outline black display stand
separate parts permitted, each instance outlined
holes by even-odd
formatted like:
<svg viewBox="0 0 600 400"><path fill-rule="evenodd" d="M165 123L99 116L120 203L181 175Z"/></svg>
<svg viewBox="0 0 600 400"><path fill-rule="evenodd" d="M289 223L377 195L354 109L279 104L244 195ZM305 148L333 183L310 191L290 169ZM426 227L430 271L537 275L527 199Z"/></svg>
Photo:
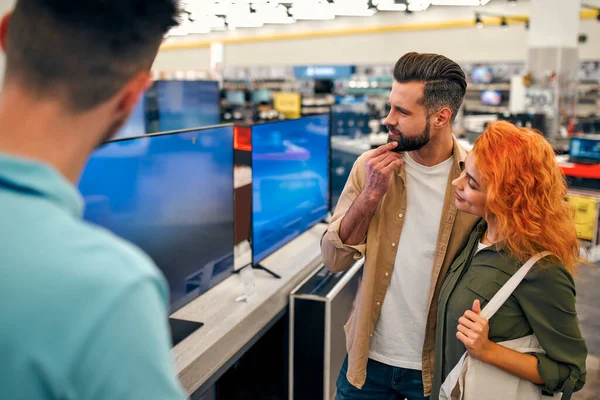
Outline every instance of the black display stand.
<svg viewBox="0 0 600 400"><path fill-rule="evenodd" d="M234 273L239 274L241 270L251 265L252 269L265 271L266 272L271 275L275 278L277 279L281 279L281 276L266 267L265 267L259 263L255 265L254 264L250 264L246 265L238 270L234 271Z"/></svg>
<svg viewBox="0 0 600 400"><path fill-rule="evenodd" d="M259 263L257 264L252 266L253 269L262 270L273 276L273 277L277 279L281 279L281 276L277 274Z"/></svg>
<svg viewBox="0 0 600 400"><path fill-rule="evenodd" d="M203 323L169 318L169 322L173 346L175 346L204 325Z"/></svg>

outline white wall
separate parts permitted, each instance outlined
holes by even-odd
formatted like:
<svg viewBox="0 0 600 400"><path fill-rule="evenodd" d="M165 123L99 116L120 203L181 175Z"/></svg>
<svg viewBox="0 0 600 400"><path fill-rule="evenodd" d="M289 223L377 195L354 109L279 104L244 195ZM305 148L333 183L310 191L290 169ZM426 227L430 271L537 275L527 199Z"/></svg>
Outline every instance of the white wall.
<svg viewBox="0 0 600 400"><path fill-rule="evenodd" d="M521 26L513 26L506 29L491 27L485 29L463 28L440 31L396 32L302 39L225 45L224 63L228 66L334 64L366 64L393 63L403 54L411 51L441 53L457 61L519 61L525 59L527 47L526 37Z"/></svg>
<svg viewBox="0 0 600 400"><path fill-rule="evenodd" d="M591 60L595 61L600 60L600 22L595 20L586 20L581 22L580 27L580 33L586 34L588 38L586 44L579 44L579 60Z"/></svg>
<svg viewBox="0 0 600 400"><path fill-rule="evenodd" d="M202 48L180 49L181 50L163 51L159 52L151 69L160 71L189 70L208 70L210 65L210 53L209 48L204 47Z"/></svg>

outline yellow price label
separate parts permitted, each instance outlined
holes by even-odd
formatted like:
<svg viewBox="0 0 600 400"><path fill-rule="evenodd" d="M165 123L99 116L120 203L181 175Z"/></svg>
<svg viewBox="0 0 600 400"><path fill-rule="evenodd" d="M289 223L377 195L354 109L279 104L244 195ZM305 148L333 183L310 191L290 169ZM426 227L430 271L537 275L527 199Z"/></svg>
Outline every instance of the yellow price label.
<svg viewBox="0 0 600 400"><path fill-rule="evenodd" d="M597 200L593 198L575 195L568 195L567 200L574 208L575 213L574 217L577 234L579 239L593 241L594 239L594 229L598 218L597 211Z"/></svg>
<svg viewBox="0 0 600 400"><path fill-rule="evenodd" d="M289 92L276 92L273 96L274 109L284 114L286 118L292 119L301 117L301 96L299 93Z"/></svg>

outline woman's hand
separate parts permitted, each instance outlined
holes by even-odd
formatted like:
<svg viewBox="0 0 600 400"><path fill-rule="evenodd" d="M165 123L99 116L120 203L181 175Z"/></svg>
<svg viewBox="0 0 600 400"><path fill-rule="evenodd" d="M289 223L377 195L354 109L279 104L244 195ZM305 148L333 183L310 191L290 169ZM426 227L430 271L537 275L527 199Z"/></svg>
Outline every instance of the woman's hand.
<svg viewBox="0 0 600 400"><path fill-rule="evenodd" d="M479 316L481 311L480 300L475 300L473 304L473 309L466 311L462 317L458 320L459 324L457 328L457 337L465 346L469 355L474 358L486 362L486 357L493 348L494 343L489 340L489 331L488 320Z"/></svg>

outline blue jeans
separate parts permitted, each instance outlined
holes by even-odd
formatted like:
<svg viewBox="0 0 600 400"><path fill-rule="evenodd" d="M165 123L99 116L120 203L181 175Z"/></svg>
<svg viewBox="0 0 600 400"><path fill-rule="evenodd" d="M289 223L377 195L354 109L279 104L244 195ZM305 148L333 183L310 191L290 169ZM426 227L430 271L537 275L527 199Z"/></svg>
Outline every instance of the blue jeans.
<svg viewBox="0 0 600 400"><path fill-rule="evenodd" d="M336 400L402 400L406 399L411 400L428 400L430 397L424 397L424 392L421 371L407 369L389 366L385 364L369 359L367 366L367 376L366 381L362 389L360 390L350 384L346 378L348 366L348 360L346 356L337 381L337 387Z"/></svg>

